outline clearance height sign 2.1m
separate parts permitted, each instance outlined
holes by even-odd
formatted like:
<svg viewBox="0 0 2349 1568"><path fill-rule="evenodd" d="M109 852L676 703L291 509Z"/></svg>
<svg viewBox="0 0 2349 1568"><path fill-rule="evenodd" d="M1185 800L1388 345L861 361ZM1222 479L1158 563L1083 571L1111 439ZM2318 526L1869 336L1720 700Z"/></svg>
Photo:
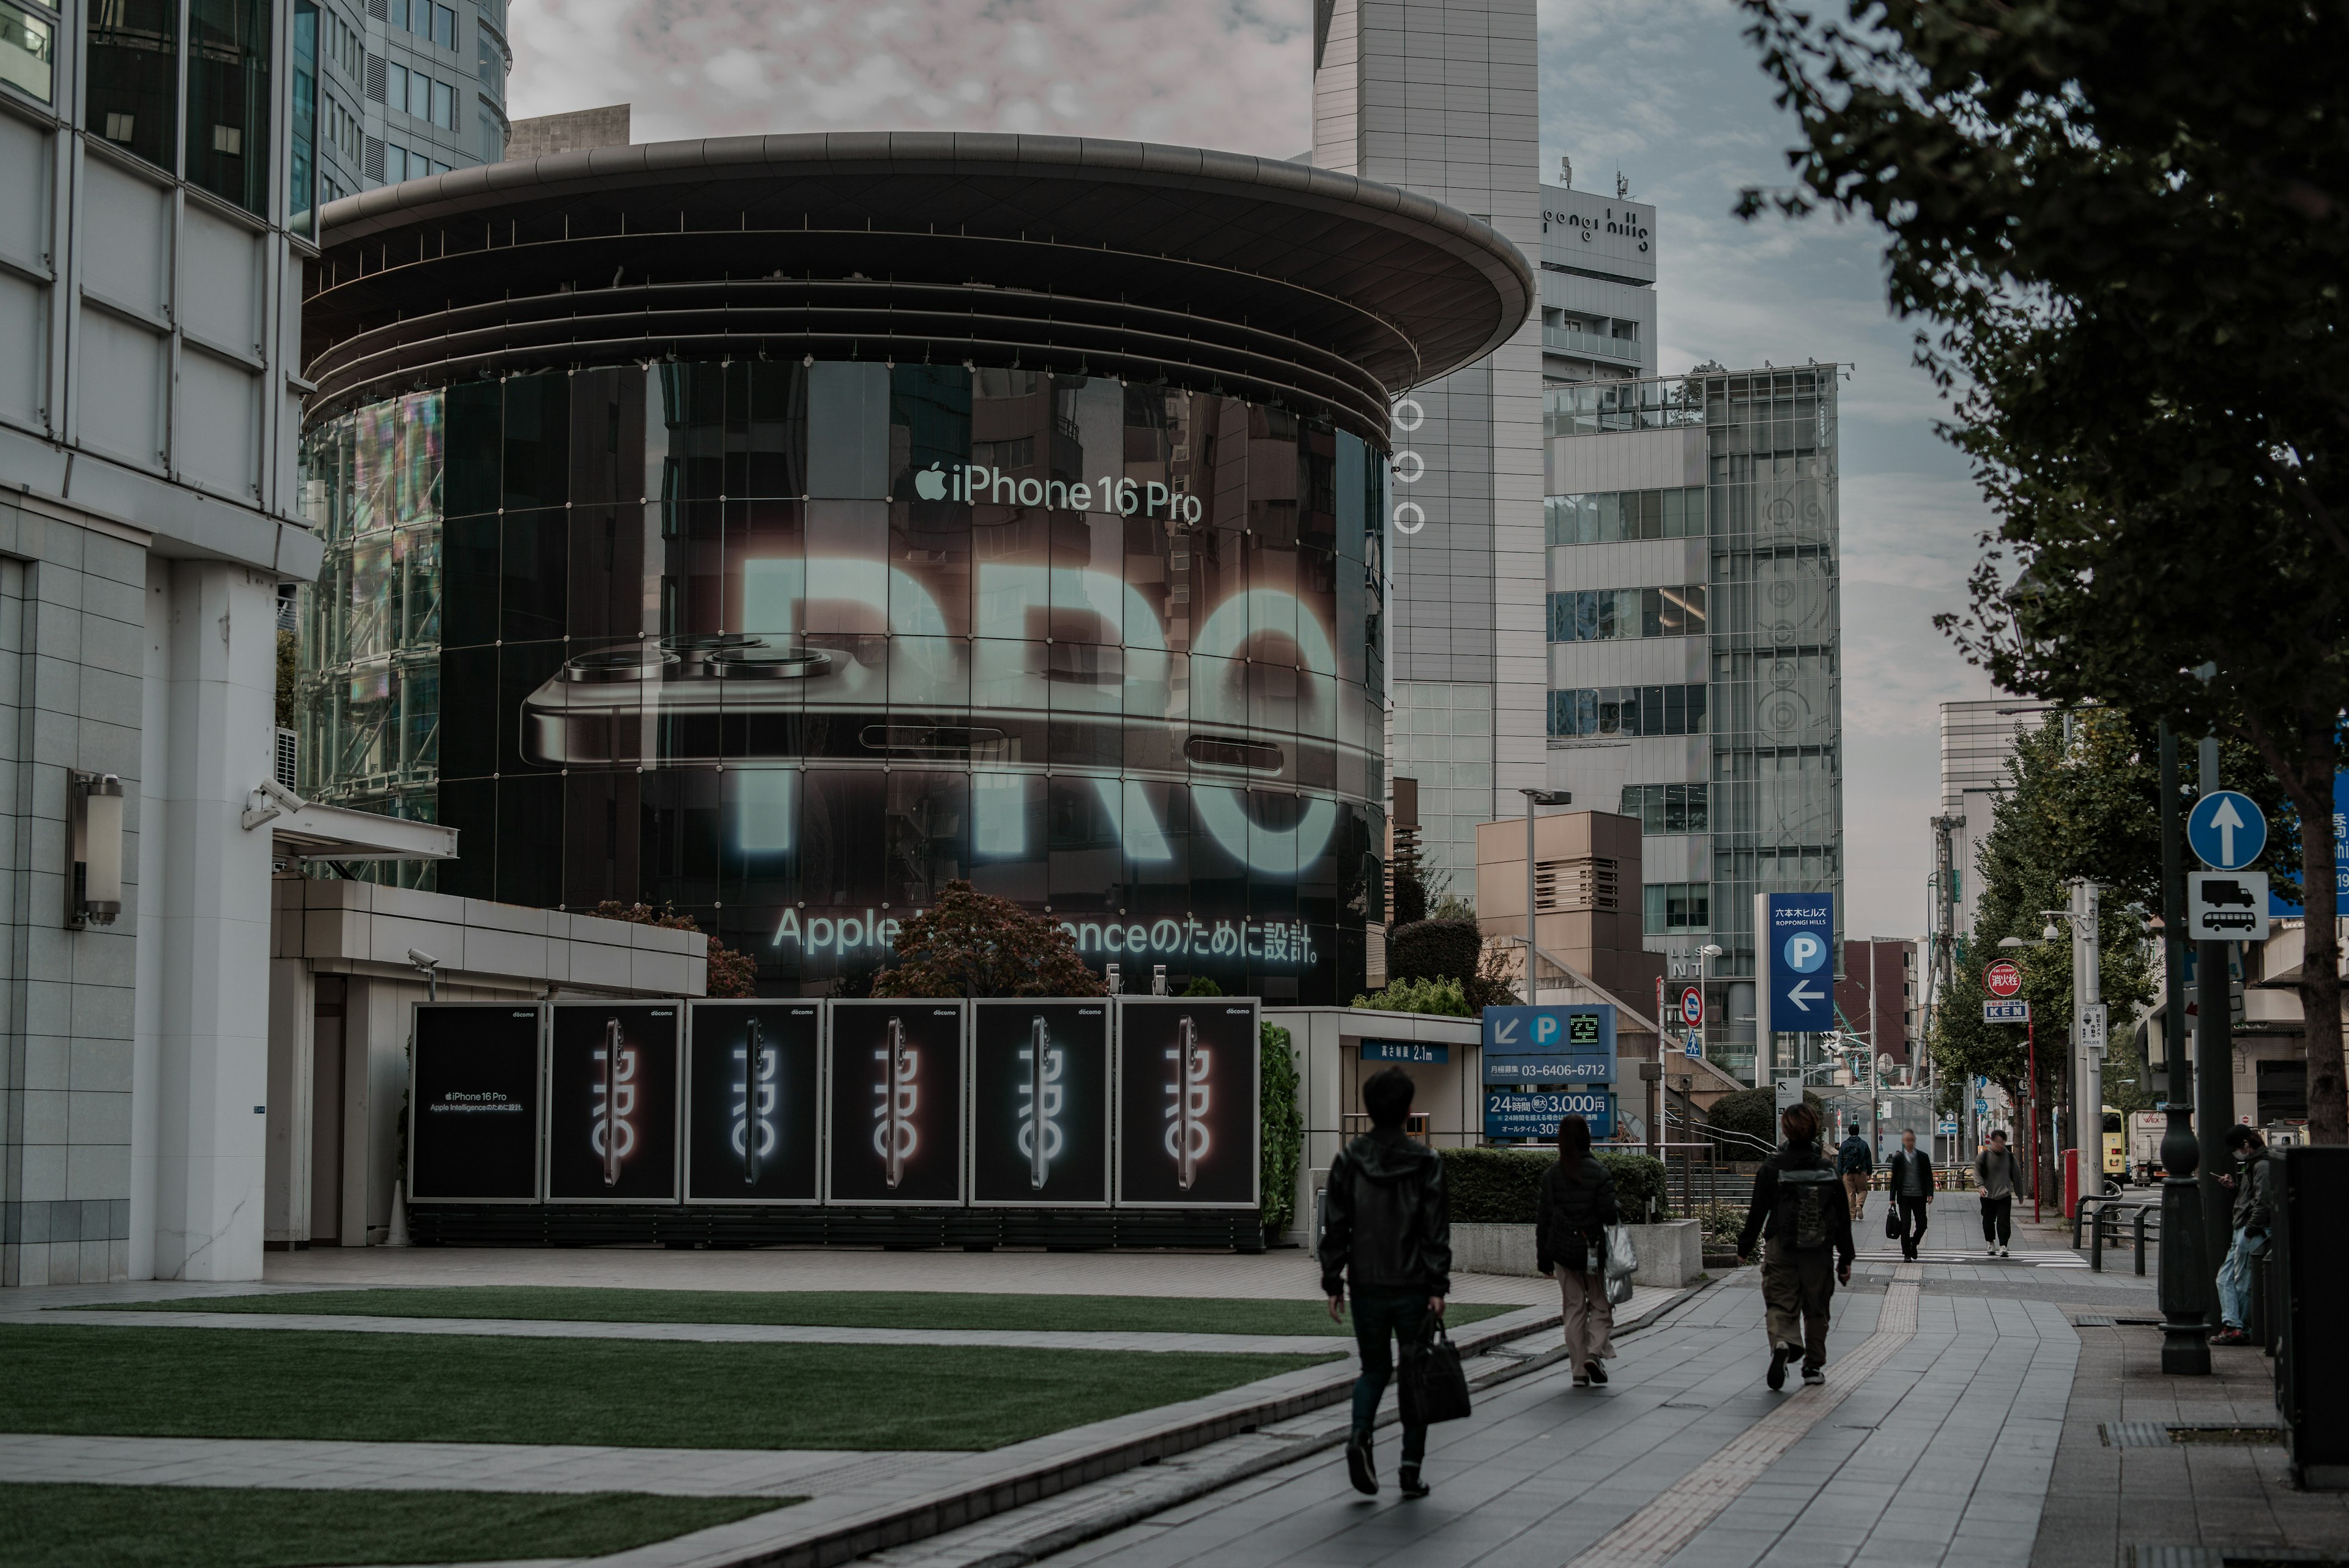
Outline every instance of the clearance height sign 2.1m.
<svg viewBox="0 0 2349 1568"><path fill-rule="evenodd" d="M1483 1015L1484 1131L1487 1138L1551 1141L1561 1116L1571 1112L1587 1117L1594 1138L1610 1137L1614 1130L1617 1033L1616 1008L1609 1004L1487 1007Z"/></svg>

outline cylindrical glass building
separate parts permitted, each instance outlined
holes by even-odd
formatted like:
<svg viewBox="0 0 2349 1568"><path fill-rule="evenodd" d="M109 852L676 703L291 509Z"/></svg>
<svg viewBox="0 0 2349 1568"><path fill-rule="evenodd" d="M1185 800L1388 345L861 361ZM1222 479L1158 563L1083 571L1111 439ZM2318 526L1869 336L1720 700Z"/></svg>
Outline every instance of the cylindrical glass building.
<svg viewBox="0 0 2349 1568"><path fill-rule="evenodd" d="M1063 919L1089 963L1213 978L1226 990L1312 1002L1350 997L1380 910L1385 399L1506 337L1532 294L1521 258L1481 223L1410 196L1288 164L1130 145L939 136L778 138L565 155L419 182L330 206L305 319L314 379L305 462L328 564L304 612L304 793L459 827L460 857L429 872L439 891L579 909L610 898L672 906L759 958L762 991L814 995L858 985L905 919L956 877Z"/></svg>

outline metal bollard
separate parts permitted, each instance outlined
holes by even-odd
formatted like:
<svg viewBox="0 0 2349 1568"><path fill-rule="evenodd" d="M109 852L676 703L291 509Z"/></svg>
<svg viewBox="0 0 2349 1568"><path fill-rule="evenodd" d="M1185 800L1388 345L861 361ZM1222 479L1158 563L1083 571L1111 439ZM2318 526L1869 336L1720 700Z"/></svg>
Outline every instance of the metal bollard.
<svg viewBox="0 0 2349 1568"><path fill-rule="evenodd" d="M2100 1205L2091 1223L2090 1265L2093 1272L2102 1272L2102 1256L2105 1241L2106 1224L2108 1215L2106 1209Z"/></svg>
<svg viewBox="0 0 2349 1568"><path fill-rule="evenodd" d="M2149 1204L2139 1205L2134 1223L2135 1273L2143 1277L2147 1272L2146 1250L2147 1246L2146 1230L2149 1213L2153 1211L2153 1206Z"/></svg>

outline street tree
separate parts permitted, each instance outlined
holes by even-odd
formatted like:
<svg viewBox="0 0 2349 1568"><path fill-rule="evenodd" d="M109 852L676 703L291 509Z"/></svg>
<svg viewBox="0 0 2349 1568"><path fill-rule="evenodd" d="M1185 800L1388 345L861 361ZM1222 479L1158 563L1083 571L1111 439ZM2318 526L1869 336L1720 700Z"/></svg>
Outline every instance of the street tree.
<svg viewBox="0 0 2349 1568"><path fill-rule="evenodd" d="M896 961L874 974L870 994L876 998L1060 996L1094 996L1103 994L1103 981L1085 967L1066 928L1048 916L1030 912L1010 900L978 893L967 880L948 881L934 906L906 920L894 942Z"/></svg>
<svg viewBox="0 0 2349 1568"><path fill-rule="evenodd" d="M2313 1140L2346 1142L2331 803L2349 687L2349 334L2343 332L2349 241L2349 6L2259 0L1846 0L1840 19L1786 0L1743 0L1764 63L1801 126L1790 190L1747 192L1740 210L1865 213L1885 227L1890 304L1918 324L1919 358L1954 402L1947 427L2000 517L1970 584L1970 610L1943 623L2003 689L2063 701L2099 700L2170 720L2183 735L2226 734L2252 747L2297 810L2307 899L2307 961L2302 971Z"/></svg>

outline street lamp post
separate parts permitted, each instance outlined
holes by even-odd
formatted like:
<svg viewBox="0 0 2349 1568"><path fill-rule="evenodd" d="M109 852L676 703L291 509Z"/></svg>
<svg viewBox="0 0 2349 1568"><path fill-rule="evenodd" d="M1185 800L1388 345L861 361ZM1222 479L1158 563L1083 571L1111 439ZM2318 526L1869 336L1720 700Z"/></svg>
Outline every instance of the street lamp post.
<svg viewBox="0 0 2349 1568"><path fill-rule="evenodd" d="M1526 1005L1536 1005L1536 967L1537 952L1536 909L1536 814L1537 805L1569 805L1572 802L1571 792L1522 787L1519 793L1526 797L1526 921L1525 999ZM1657 1023L1660 1032L1662 1026L1661 1018ZM1661 1036L1658 1054L1661 1062Z"/></svg>

